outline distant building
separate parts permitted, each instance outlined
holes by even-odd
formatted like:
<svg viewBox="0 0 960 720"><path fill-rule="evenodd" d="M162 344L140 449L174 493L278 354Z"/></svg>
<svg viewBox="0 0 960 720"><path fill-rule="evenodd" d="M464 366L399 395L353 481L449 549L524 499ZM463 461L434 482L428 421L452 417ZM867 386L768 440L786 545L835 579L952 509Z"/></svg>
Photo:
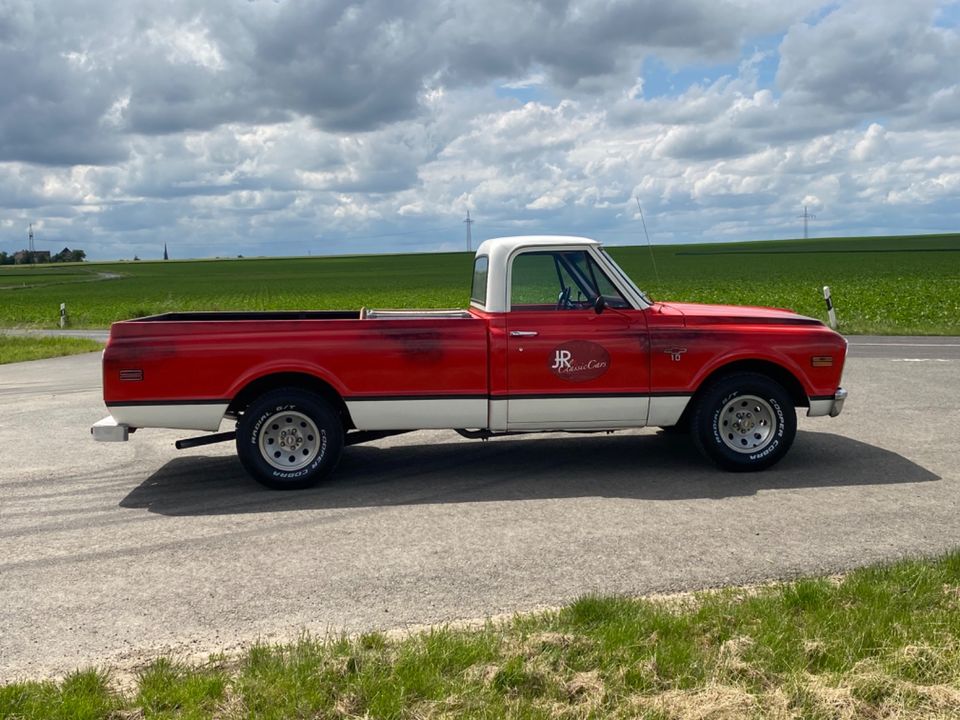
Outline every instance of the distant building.
<svg viewBox="0 0 960 720"><path fill-rule="evenodd" d="M51 262L51 252L46 250L23 250L13 254L14 264L26 264L47 263Z"/></svg>
<svg viewBox="0 0 960 720"><path fill-rule="evenodd" d="M166 243L164 243L164 247L163 260L167 260L169 259L168 254L167 247Z"/></svg>

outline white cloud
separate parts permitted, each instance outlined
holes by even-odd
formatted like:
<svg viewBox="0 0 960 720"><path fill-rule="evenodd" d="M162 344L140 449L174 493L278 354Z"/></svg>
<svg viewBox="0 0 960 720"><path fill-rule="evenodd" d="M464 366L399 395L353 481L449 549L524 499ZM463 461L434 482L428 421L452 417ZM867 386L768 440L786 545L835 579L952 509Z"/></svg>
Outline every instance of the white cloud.
<svg viewBox="0 0 960 720"><path fill-rule="evenodd" d="M0 7L0 68L8 82L0 92L0 249L19 250L30 220L58 243L83 246L91 257L135 253L175 240L179 255L302 251L305 242L329 252L438 248L463 235L462 216L470 208L476 238L516 231L590 233L612 242L636 241L637 195L657 241L798 235L802 204L817 208L817 229L838 235L881 226L890 231L956 229L960 207L960 92L955 69L960 63L960 36L932 0L781 4L752 0L653 2L578 0L561 3L399 3L377 0L360 4L287 2L205 5L186 0L134 6L21 0ZM645 74L647 57L681 77L676 95L649 98L657 79ZM522 92L527 102L497 95L500 88Z"/></svg>
<svg viewBox="0 0 960 720"><path fill-rule="evenodd" d="M526 204L525 208L532 210L554 210L564 207L566 203L563 198L555 194L550 193L546 193L537 198L533 201Z"/></svg>
<svg viewBox="0 0 960 720"><path fill-rule="evenodd" d="M862 162L881 158L884 153L889 150L889 144L886 137L887 133L883 127L876 123L871 123L861 140L857 142L850 154L851 159Z"/></svg>
<svg viewBox="0 0 960 720"><path fill-rule="evenodd" d="M211 39L210 32L197 21L186 24L178 24L168 21L148 29L145 34L145 40L163 50L167 62L172 64L189 63L208 70L219 71L224 69L225 63L217 42Z"/></svg>
<svg viewBox="0 0 960 720"><path fill-rule="evenodd" d="M938 5L934 0L916 0L907 4L896 0L855 0L840 5L815 25L797 24L790 28L781 46L781 60L777 80L791 106L808 108L812 112L825 112L842 117L862 117L864 113L882 113L909 118L922 110L933 94L956 79L955 68L960 57L960 40L956 28L945 29L934 24Z"/></svg>
<svg viewBox="0 0 960 720"><path fill-rule="evenodd" d="M530 75L521 79L503 83L501 87L514 90L527 89L545 84L546 78L545 73L539 72Z"/></svg>

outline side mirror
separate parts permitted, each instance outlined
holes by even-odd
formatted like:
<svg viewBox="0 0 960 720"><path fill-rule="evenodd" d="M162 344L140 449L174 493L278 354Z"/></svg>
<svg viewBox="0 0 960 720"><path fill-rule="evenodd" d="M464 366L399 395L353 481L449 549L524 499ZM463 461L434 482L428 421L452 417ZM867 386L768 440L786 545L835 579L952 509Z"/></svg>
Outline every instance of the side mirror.
<svg viewBox="0 0 960 720"><path fill-rule="evenodd" d="M606 306L605 300L602 295L598 295L596 299L593 304L594 311L597 315L601 314L604 310Z"/></svg>

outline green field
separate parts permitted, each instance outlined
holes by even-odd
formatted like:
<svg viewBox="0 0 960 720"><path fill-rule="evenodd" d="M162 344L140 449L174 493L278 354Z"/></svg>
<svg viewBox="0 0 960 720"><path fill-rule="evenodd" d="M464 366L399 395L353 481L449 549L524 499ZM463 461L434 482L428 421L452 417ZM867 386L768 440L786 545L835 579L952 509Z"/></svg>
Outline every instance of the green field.
<svg viewBox="0 0 960 720"><path fill-rule="evenodd" d="M177 310L357 309L361 307L465 307L468 301L472 256L465 253L153 262L98 263L58 266L0 267L0 327L55 327L61 302L66 302L72 327L105 327L115 320ZM960 334L960 234L933 236L829 239L693 245L658 246L654 250L659 277L654 273L649 250L644 247L615 247L610 251L639 285L656 299L788 307L819 318L826 317L820 287L830 284L843 332L854 334Z"/></svg>

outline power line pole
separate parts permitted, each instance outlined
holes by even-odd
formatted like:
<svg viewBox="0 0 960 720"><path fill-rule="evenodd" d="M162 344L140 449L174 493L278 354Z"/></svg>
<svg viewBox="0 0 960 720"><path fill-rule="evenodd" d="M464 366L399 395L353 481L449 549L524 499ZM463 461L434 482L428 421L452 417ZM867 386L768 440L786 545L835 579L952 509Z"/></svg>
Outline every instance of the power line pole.
<svg viewBox="0 0 960 720"><path fill-rule="evenodd" d="M803 215L799 216L804 220L804 239L808 239L808 221L816 218L815 214L808 213L807 205L803 205Z"/></svg>
<svg viewBox="0 0 960 720"><path fill-rule="evenodd" d="M463 222L465 223L466 227L466 246L468 252L472 250L472 239L471 226L475 221L470 218L470 213L468 208L466 218Z"/></svg>
<svg viewBox="0 0 960 720"><path fill-rule="evenodd" d="M34 234L32 226L32 223L30 223L28 233L28 249L31 254L35 252L34 238Z"/></svg>

